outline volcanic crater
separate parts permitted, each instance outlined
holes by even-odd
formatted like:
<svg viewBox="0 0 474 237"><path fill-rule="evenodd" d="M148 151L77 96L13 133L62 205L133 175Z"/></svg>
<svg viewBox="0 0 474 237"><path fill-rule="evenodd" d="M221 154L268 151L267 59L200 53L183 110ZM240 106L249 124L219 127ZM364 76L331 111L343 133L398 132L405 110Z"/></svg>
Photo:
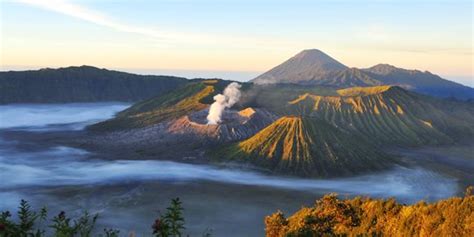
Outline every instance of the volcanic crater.
<svg viewBox="0 0 474 237"><path fill-rule="evenodd" d="M223 142L233 141L245 139L253 135L270 124L278 118L276 115L264 109L258 108L252 108L250 107L239 111L232 109L225 110L222 116L220 124L208 124L207 116L209 112L209 108L204 109L181 117L170 122L168 126L168 132L174 134L179 134L192 136L196 136L201 138L205 137L206 138Z"/></svg>

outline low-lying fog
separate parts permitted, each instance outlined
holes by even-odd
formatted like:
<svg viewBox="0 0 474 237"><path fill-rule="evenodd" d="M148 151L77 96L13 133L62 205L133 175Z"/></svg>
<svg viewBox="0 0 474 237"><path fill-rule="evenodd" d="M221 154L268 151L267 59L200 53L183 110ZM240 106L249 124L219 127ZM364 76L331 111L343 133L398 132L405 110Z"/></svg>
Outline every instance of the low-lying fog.
<svg viewBox="0 0 474 237"><path fill-rule="evenodd" d="M0 170L7 181L9 176L15 178L0 184L1 190L34 186L54 186L121 183L121 182L158 180L165 181L180 181L191 182L195 180L199 180L248 185L267 186L284 189L291 189L312 192L319 192L323 190L334 192L352 194L365 194L373 196L389 197L393 196L407 202L413 202L425 198L433 200L450 196L456 192L455 180L447 178L433 172L419 168L413 169L398 167L386 172L352 178L321 180L277 177L265 175L250 171L230 169L222 169L206 165L199 165L179 163L170 161L156 161L128 160L106 161L85 159L88 155L86 151L64 147L56 147L47 151L23 152L1 149L0 162Z"/></svg>
<svg viewBox="0 0 474 237"><path fill-rule="evenodd" d="M26 130L53 130L62 128L72 130L78 130L83 129L86 125L110 118L116 113L128 107L130 104L122 103L72 103L68 104L28 104L6 105L0 105L0 129L11 128ZM72 125L69 127L64 127L68 125Z"/></svg>
<svg viewBox="0 0 474 237"><path fill-rule="evenodd" d="M65 130L79 130L92 123L112 117L117 112L127 107L127 104L111 103L87 103L82 104L26 105L14 105L0 106L0 191L0 210L13 209L21 198L28 199L34 203L41 201L47 205L57 201L62 190L74 188L74 200L81 199L83 203L82 208L98 209L107 207L114 195L119 195L111 191L107 197L97 189L93 195L96 203L108 203L100 207L87 202L90 198L84 199L84 190L89 190L95 187L126 187L127 199L137 187L149 187L150 183L160 184L161 193L172 192L168 195L184 197L188 205L200 200L198 205L209 204L207 208L194 212L192 206L186 216L190 220L199 221L208 209L209 223L189 227L191 232L204 229L203 225L210 227L217 223L222 227L214 233L224 233L225 223L219 223L218 212L211 207L219 202L239 213L227 213L227 217L248 226L248 235L263 234L263 217L279 208L294 211L306 202L311 197L315 198L327 192L334 192L353 195L358 194L380 197L396 197L399 201L412 203L422 199L431 201L452 196L457 192L457 180L420 167L413 168L397 167L385 172L350 178L323 180L270 176L253 171L222 168L206 165L185 164L170 161L140 160L91 160L87 151L66 147L50 147L40 150L23 150L17 146L22 140L9 141L4 138L1 130L18 130L34 132ZM144 208L150 201L144 201L143 197L148 196L156 202L167 203L169 197L162 197L157 190L142 191L139 192L143 199L137 198L128 213L127 206L119 211L111 208L110 212L114 212L140 221L140 216L132 216L141 204ZM272 190L270 196L264 198L272 205L262 205L259 201L262 190ZM301 199L282 200L292 192L300 193ZM144 225L134 221L135 226L127 226L127 228L148 228L151 219ZM227 193L238 192L231 198L218 193L227 188ZM117 223L110 215L102 223ZM31 194L31 190L40 190L41 195ZM250 219L244 220L246 215L260 215ZM203 196L204 189L209 193L209 197ZM249 214L249 208L258 211ZM249 201L253 194L256 200ZM107 217L107 209L103 210ZM225 210L220 210L224 216Z"/></svg>

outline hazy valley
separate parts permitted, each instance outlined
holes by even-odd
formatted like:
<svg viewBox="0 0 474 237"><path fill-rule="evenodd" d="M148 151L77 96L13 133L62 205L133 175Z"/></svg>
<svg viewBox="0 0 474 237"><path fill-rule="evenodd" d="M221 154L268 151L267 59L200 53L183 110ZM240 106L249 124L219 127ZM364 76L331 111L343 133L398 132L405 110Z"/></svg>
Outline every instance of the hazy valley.
<svg viewBox="0 0 474 237"><path fill-rule="evenodd" d="M366 69L349 68L318 50L305 50L281 65L247 83L240 83L218 79L191 79L163 76L143 76L84 66L34 71L0 73L0 111L0 167L2 171L1 200L0 209L12 209L25 195L35 205L49 203L53 211L65 210L76 215L82 208L101 213L100 226L119 226L123 233L135 232L140 235L146 233L157 210L165 207L163 203L177 195L184 201L185 217L189 225L185 232L197 236L210 227L216 236L260 236L264 234L264 217L279 209L287 213L292 213L327 193L334 192L351 197L362 195L374 198L393 198L402 203L412 204L422 200L432 202L462 194L468 185L473 185L474 105L472 101L474 89L443 79L431 73L396 68L388 65L379 65Z"/></svg>

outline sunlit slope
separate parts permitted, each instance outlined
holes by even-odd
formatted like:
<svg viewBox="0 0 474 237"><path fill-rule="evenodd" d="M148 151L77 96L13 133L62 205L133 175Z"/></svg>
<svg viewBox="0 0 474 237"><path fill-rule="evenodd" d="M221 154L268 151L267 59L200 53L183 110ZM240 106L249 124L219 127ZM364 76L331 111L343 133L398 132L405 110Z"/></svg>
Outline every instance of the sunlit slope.
<svg viewBox="0 0 474 237"><path fill-rule="evenodd" d="M266 237L297 236L467 236L474 236L474 196L470 193L472 189L467 189L465 197L453 197L432 203L427 203L423 201L410 205L402 204L393 199L376 199L357 197L350 199L339 199L335 194L327 195L316 201L314 205L309 207L303 207L288 218L279 211L265 218Z"/></svg>
<svg viewBox="0 0 474 237"><path fill-rule="evenodd" d="M216 80L206 80L208 81L195 82L166 94L162 96L157 97L138 103L127 109L119 113L115 118L90 126L89 129L94 130L115 130L135 128L150 126L171 119L175 119L192 112L201 110L209 106L204 102L212 100L212 96L216 90L216 87L222 87L221 83Z"/></svg>
<svg viewBox="0 0 474 237"><path fill-rule="evenodd" d="M386 167L391 163L390 158L378 151L362 139L351 135L340 130L324 121L311 118L305 118L289 116L281 118L250 138L239 143L223 149L218 154L219 158L248 162L259 165L277 172L307 176L322 177L348 175L370 170L377 170Z"/></svg>
<svg viewBox="0 0 474 237"><path fill-rule="evenodd" d="M339 128L343 128L356 134L361 135L374 141L391 145L396 144L411 145L434 144L449 143L456 139L474 134L474 112L472 104L461 102L444 101L407 91L399 87L387 86L379 86L375 87L356 87L337 91L338 96L322 96L310 94L305 94L296 99L289 102L287 113L317 117Z"/></svg>

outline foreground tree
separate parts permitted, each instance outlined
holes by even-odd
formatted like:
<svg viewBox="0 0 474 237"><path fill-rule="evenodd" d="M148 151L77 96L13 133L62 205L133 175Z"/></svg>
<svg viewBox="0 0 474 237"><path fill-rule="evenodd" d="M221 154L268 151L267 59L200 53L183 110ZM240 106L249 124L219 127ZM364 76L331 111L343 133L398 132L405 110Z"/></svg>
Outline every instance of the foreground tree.
<svg viewBox="0 0 474 237"><path fill-rule="evenodd" d="M17 220L15 221L10 212L6 211L2 212L0 216L0 237L41 237L45 236L62 237L88 237L92 236L105 237L118 237L120 232L119 230L107 228L103 229L103 232L95 231L96 223L99 214L91 215L86 211L83 215L76 219L68 217L64 211L53 217L49 223L47 221L47 212L46 208L42 208L39 213L33 211L27 201L21 199L17 214ZM171 200L171 205L167 208L165 213L158 218L153 225L153 235L159 237L179 237L183 236L184 225L184 221L182 203L178 198ZM203 236L210 236L210 232L206 230Z"/></svg>
<svg viewBox="0 0 474 237"><path fill-rule="evenodd" d="M182 213L183 209L182 207L182 203L178 198L174 198L176 199L172 199L170 208L168 206L166 213L160 216L155 222L152 227L153 229L153 234L157 237L166 237L170 236L175 237L179 237L183 236L181 232L185 229L184 224L184 218Z"/></svg>

